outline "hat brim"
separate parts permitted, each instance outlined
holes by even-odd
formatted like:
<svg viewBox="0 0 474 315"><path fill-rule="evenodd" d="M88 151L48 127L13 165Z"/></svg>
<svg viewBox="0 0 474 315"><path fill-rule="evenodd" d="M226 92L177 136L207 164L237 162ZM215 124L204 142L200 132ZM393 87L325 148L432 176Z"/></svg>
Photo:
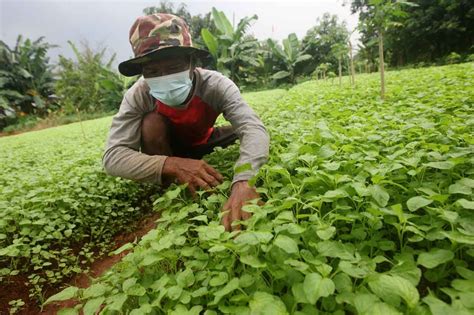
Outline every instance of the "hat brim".
<svg viewBox="0 0 474 315"><path fill-rule="evenodd" d="M171 56L178 56L193 55L199 59L204 63L208 63L212 60L212 56L208 51L188 46L171 46L157 49L146 54L135 58L130 59L119 64L118 69L121 74L128 77L137 75L142 74L142 64L148 62Z"/></svg>

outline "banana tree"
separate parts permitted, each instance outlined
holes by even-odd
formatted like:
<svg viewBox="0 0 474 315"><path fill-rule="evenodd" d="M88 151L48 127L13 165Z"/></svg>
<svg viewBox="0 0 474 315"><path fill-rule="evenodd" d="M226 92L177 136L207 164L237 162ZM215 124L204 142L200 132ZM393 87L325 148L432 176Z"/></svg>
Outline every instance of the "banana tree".
<svg viewBox="0 0 474 315"><path fill-rule="evenodd" d="M295 33L292 33L287 36L289 37L282 41L283 49L273 40L269 39L268 44L271 48L275 55L285 66L286 70L282 70L277 72L273 75L273 79L278 80L286 78L293 84L295 83L295 68L297 64L311 59L313 57L308 54L304 54L301 50L301 44L298 39Z"/></svg>
<svg viewBox="0 0 474 315"><path fill-rule="evenodd" d="M43 42L44 37L41 37L34 41L29 39L23 40L23 36L18 35L15 47L11 48L4 42L0 40L0 62L1 66L0 75L0 129L7 125L7 120L12 122L16 119L18 114L23 115L28 114L43 115L47 114L52 104L51 97L53 93L54 82L52 71L52 67L47 56L47 50L57 46Z"/></svg>
<svg viewBox="0 0 474 315"><path fill-rule="evenodd" d="M201 30L202 38L209 51L216 61L216 66L218 70L227 75L234 81L238 81L242 75L241 70L248 66L258 67L259 63L255 59L251 57L258 46L258 41L245 35L252 22L258 19L257 15L242 18L235 29L232 25L229 20L223 12L213 8L212 13L213 21L217 30L217 34L212 34L206 27Z"/></svg>

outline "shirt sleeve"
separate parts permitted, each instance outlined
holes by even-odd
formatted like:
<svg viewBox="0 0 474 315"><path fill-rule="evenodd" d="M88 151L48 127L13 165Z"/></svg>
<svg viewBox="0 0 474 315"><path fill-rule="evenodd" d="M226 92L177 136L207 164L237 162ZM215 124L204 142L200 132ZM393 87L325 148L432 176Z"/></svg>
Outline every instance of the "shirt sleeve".
<svg viewBox="0 0 474 315"><path fill-rule="evenodd" d="M145 182L161 184L161 173L166 156L158 155L152 156L139 152L141 144L141 125L144 114L153 111L153 102L144 81L141 77L125 94L118 113L113 118L105 150L102 160L104 168L108 174L125 178L140 182Z"/></svg>
<svg viewBox="0 0 474 315"><path fill-rule="evenodd" d="M215 90L214 94L214 101L223 114L225 119L229 121L240 140L240 155L234 167L250 163L252 169L241 172L234 175L232 183L243 180L248 180L255 175L263 164L267 162L269 153L269 136L261 120L257 115L243 99L238 88L232 80L220 74L216 73L216 78L214 84L212 85Z"/></svg>

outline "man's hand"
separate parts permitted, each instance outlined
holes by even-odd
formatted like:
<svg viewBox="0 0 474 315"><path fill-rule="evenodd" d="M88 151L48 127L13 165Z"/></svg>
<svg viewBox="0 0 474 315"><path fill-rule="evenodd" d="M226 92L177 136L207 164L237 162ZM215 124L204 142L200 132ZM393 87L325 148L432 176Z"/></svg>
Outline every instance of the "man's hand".
<svg viewBox="0 0 474 315"><path fill-rule="evenodd" d="M250 187L247 181L241 181L234 183L230 197L224 206L222 211L228 211L230 212L223 216L222 222L226 230L229 231L234 228L238 230L240 229L240 226L232 227L231 225L233 221L240 220L245 220L251 217L251 213L243 211L242 208L247 202L253 199L259 198L259 195L256 191L254 187Z"/></svg>
<svg viewBox="0 0 474 315"><path fill-rule="evenodd" d="M187 183L189 189L194 196L198 188L209 189L222 183L223 177L219 172L205 162L206 161L185 158L173 157L167 157L164 163L162 173L166 177L176 179L181 184Z"/></svg>

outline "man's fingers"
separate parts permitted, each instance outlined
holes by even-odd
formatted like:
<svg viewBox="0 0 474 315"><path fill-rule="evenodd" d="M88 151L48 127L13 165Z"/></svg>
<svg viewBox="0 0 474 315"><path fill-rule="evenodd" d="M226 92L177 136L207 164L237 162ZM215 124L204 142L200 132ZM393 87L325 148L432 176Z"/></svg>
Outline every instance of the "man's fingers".
<svg viewBox="0 0 474 315"><path fill-rule="evenodd" d="M241 215L244 220L248 220L252 215L252 214L243 210L241 210Z"/></svg>
<svg viewBox="0 0 474 315"><path fill-rule="evenodd" d="M222 224L224 225L226 231L231 231L231 225L230 216L228 212L227 214L225 214L222 220Z"/></svg>
<svg viewBox="0 0 474 315"><path fill-rule="evenodd" d="M207 182L200 178L195 178L194 181L196 185L202 189L207 190L211 189L210 185Z"/></svg>
<svg viewBox="0 0 474 315"><path fill-rule="evenodd" d="M221 220L221 222L225 228L226 231L230 231L230 225L229 218L230 220L229 211L229 205L230 204L226 203L223 208L222 211L227 213L224 214Z"/></svg>
<svg viewBox="0 0 474 315"><path fill-rule="evenodd" d="M241 211L239 206L237 205L233 205L231 211L230 215L231 219L230 221L231 221L232 230L240 230L240 225L234 226L232 226L232 222L236 221L241 219Z"/></svg>
<svg viewBox="0 0 474 315"><path fill-rule="evenodd" d="M211 166L206 163L204 165L205 170L211 175L220 183L223 181L223 176L216 170Z"/></svg>
<svg viewBox="0 0 474 315"><path fill-rule="evenodd" d="M222 212L225 212L221 220L222 223L225 228L226 231L230 231L231 229L231 222L230 220L231 204L229 199L224 205L222 209Z"/></svg>
<svg viewBox="0 0 474 315"><path fill-rule="evenodd" d="M216 178L209 174L205 171L203 171L202 174L202 178L212 187L218 186L219 185L219 181Z"/></svg>
<svg viewBox="0 0 474 315"><path fill-rule="evenodd" d="M188 186L187 186L191 193L194 198L196 195L196 190L195 186L191 183L188 183Z"/></svg>

